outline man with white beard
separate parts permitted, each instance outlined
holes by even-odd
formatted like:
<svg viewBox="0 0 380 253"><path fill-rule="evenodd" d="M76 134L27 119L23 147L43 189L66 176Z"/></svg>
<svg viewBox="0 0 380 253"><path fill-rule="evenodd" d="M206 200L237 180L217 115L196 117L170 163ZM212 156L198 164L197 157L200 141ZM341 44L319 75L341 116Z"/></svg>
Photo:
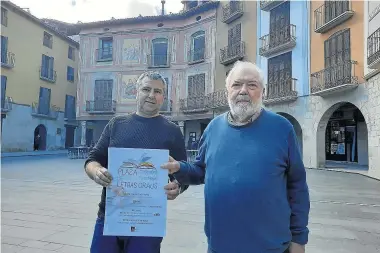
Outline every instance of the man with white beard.
<svg viewBox="0 0 380 253"><path fill-rule="evenodd" d="M172 158L161 167L168 170L180 183L197 185L205 183L205 231L208 241L208 253L304 253L309 231L307 227L310 205L306 173L300 153L294 129L290 122L283 117L264 109L262 105L262 99L265 89L263 76L259 68L251 62L237 62L228 75L226 81L230 111L218 116L210 122L199 142L199 153L194 163L189 163L185 161L176 161Z"/></svg>

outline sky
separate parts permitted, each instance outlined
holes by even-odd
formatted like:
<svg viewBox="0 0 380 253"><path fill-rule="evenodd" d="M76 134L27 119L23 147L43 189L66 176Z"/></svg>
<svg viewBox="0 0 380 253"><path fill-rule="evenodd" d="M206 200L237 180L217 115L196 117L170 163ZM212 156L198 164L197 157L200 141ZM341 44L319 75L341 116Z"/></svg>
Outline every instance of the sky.
<svg viewBox="0 0 380 253"><path fill-rule="evenodd" d="M156 15L158 11L161 14L161 0L10 0L15 4L22 8L30 8L30 13L39 18L50 18L70 23L99 21L100 20L107 20L113 18L120 18L135 17L140 14L144 16L149 15ZM180 11L182 8L181 0L166 0L165 9L167 13L171 12L175 13Z"/></svg>

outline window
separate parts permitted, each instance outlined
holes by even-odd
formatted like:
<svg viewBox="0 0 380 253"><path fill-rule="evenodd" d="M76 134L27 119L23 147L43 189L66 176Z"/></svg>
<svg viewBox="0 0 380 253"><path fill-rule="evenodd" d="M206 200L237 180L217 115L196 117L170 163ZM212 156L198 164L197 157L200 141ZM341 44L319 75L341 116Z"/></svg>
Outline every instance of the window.
<svg viewBox="0 0 380 253"><path fill-rule="evenodd" d="M53 40L53 36L50 34L46 32L44 32L43 43L43 45L49 48L52 48Z"/></svg>
<svg viewBox="0 0 380 253"><path fill-rule="evenodd" d="M42 78L54 81L55 79L54 62L54 58L43 54L42 57L42 64L40 74L41 78Z"/></svg>
<svg viewBox="0 0 380 253"><path fill-rule="evenodd" d="M8 48L7 50L8 42L8 37L1 36L1 63L7 64L8 62L7 56Z"/></svg>
<svg viewBox="0 0 380 253"><path fill-rule="evenodd" d="M6 27L7 27L8 21L8 14L7 16L8 12L7 9L6 9L2 7L1 8L1 24Z"/></svg>
<svg viewBox="0 0 380 253"><path fill-rule="evenodd" d="M240 23L238 24L237 24L233 27L228 30L228 46L231 47L235 46L241 42L241 23Z"/></svg>
<svg viewBox="0 0 380 253"><path fill-rule="evenodd" d="M112 100L113 81L114 80L96 80L95 83L94 96L94 100L103 100L101 101L108 100Z"/></svg>
<svg viewBox="0 0 380 253"><path fill-rule="evenodd" d="M73 68L69 66L67 68L67 80L71 82L74 82L74 68Z"/></svg>
<svg viewBox="0 0 380 253"><path fill-rule="evenodd" d="M350 33L350 29L346 29L333 34L330 38L324 42L324 56L325 66L324 79L326 87L340 85L351 82L352 66L351 62Z"/></svg>
<svg viewBox="0 0 380 253"><path fill-rule="evenodd" d="M152 41L152 46L153 44L152 51L152 56L153 63L152 61L153 66L167 66L168 64L168 40L165 38L157 38Z"/></svg>
<svg viewBox="0 0 380 253"><path fill-rule="evenodd" d="M101 38L99 41L98 57L98 61L112 61L113 59L113 39L112 37L108 37L106 38Z"/></svg>
<svg viewBox="0 0 380 253"><path fill-rule="evenodd" d="M96 111L109 111L113 109L112 93L113 87L113 80L96 80L95 83L94 96L93 109Z"/></svg>
<svg viewBox="0 0 380 253"><path fill-rule="evenodd" d="M50 109L51 90L52 89L41 87L40 88L39 100L38 107L38 114L49 115Z"/></svg>
<svg viewBox="0 0 380 253"><path fill-rule="evenodd" d="M74 48L70 46L69 45L68 52L68 58L72 60L75 60L75 48Z"/></svg>
<svg viewBox="0 0 380 253"><path fill-rule="evenodd" d="M191 35L191 51L190 55L191 57L190 61L199 61L204 59L205 49L205 32L203 31L199 31Z"/></svg>
<svg viewBox="0 0 380 253"><path fill-rule="evenodd" d="M170 111L169 105L170 106L168 94L169 84L169 80L168 78L164 78L166 82L165 92L164 97L164 102L161 108L161 111Z"/></svg>
<svg viewBox="0 0 380 253"><path fill-rule="evenodd" d="M65 115L64 117L68 119L75 119L76 115L75 108L75 97L70 95L66 95L65 104Z"/></svg>
<svg viewBox="0 0 380 253"><path fill-rule="evenodd" d="M5 108L5 96L6 92L7 78L6 76L1 75L1 108Z"/></svg>
<svg viewBox="0 0 380 253"><path fill-rule="evenodd" d="M284 54L268 59L268 89L267 93L269 97L281 94L285 94L285 92L291 91L291 87L292 69L292 51Z"/></svg>
<svg viewBox="0 0 380 253"><path fill-rule="evenodd" d="M275 47L281 45L290 39L290 2L287 1L270 11L270 23L269 42L269 46L270 48Z"/></svg>
<svg viewBox="0 0 380 253"><path fill-rule="evenodd" d="M325 10L325 14L324 18L325 18L324 22L326 23L332 20L350 9L349 2L349 0L343 0L335 1L325 0L325 6L324 4Z"/></svg>
<svg viewBox="0 0 380 253"><path fill-rule="evenodd" d="M188 77L188 91L187 98L188 96L187 105L188 109L191 109L204 108L205 104L205 73L194 75Z"/></svg>

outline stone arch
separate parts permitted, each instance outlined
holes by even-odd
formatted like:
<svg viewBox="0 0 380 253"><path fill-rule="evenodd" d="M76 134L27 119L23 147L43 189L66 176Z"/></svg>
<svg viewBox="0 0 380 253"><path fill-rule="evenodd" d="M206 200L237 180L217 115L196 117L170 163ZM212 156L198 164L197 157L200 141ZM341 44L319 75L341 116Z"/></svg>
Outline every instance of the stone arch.
<svg viewBox="0 0 380 253"><path fill-rule="evenodd" d="M46 127L42 124L41 124L37 126L34 131L34 149L41 150L46 150L47 135L47 131Z"/></svg>
<svg viewBox="0 0 380 253"><path fill-rule="evenodd" d="M368 119L367 111L365 107L360 108L355 102L342 101L333 104L325 110L318 121L316 133L317 149L317 163L318 167L328 167L326 163L329 160L342 162L346 165L339 164L344 167L351 163L355 163L358 165L364 165L368 167L368 135L369 130L367 125Z"/></svg>
<svg viewBox="0 0 380 253"><path fill-rule="evenodd" d="M290 121L290 122L293 126L298 140L299 148L301 153L301 157L303 157L303 131L301 126L297 119L293 116L287 113L283 112L278 112L276 113L284 117L288 120Z"/></svg>

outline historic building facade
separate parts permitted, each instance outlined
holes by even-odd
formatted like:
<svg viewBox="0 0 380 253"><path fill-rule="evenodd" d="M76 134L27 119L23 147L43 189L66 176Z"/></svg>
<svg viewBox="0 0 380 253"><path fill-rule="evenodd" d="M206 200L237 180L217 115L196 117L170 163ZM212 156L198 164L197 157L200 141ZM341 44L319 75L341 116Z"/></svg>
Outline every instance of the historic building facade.
<svg viewBox="0 0 380 253"><path fill-rule="evenodd" d="M215 54L215 25L216 9L220 3L211 1L183 1L184 9L180 13L156 16L119 19L79 24L80 30L81 55L80 68L80 81L78 89L77 119L81 121L82 131L82 145L89 144L98 139L108 121L116 115L123 115L134 112L136 108L136 80L141 73L148 70L154 70L160 73L167 79L167 95L161 113L181 126L190 149L196 133L200 133L205 126L203 122L211 119L213 115L206 108L206 94L213 92L214 88Z"/></svg>
<svg viewBox="0 0 380 253"><path fill-rule="evenodd" d="M310 50L309 80L305 79L307 85L289 85L285 87L296 87L297 94L303 91L303 95L292 101L285 103L267 104L267 107L291 120L299 137L305 165L312 168L320 167L343 168L361 170L375 177L380 177L379 162L379 136L378 127L379 107L378 90L373 82L367 82L364 78L364 71L366 63L363 54L365 49L364 42L368 35L363 36L365 5L363 1L311 1L308 5L310 21ZM299 39L307 41L307 36L302 39L297 25L295 51ZM300 6L307 3L291 1L290 8L294 5ZM308 58L308 54L300 54L298 61ZM270 79L268 78L268 90L267 95L271 96L270 85ZM297 14L290 15L296 23ZM286 69L287 64L282 64L279 69ZM285 18L280 17L278 22L284 22ZM283 1L276 9L288 1ZM261 27L266 25L261 23Z"/></svg>
<svg viewBox="0 0 380 253"><path fill-rule="evenodd" d="M75 141L76 121L75 103L78 77L77 78L79 44L65 35L47 25L27 11L20 8L9 1L2 1L1 6L1 100L2 152L31 151L35 149L42 150L49 150L62 149L73 146Z"/></svg>

